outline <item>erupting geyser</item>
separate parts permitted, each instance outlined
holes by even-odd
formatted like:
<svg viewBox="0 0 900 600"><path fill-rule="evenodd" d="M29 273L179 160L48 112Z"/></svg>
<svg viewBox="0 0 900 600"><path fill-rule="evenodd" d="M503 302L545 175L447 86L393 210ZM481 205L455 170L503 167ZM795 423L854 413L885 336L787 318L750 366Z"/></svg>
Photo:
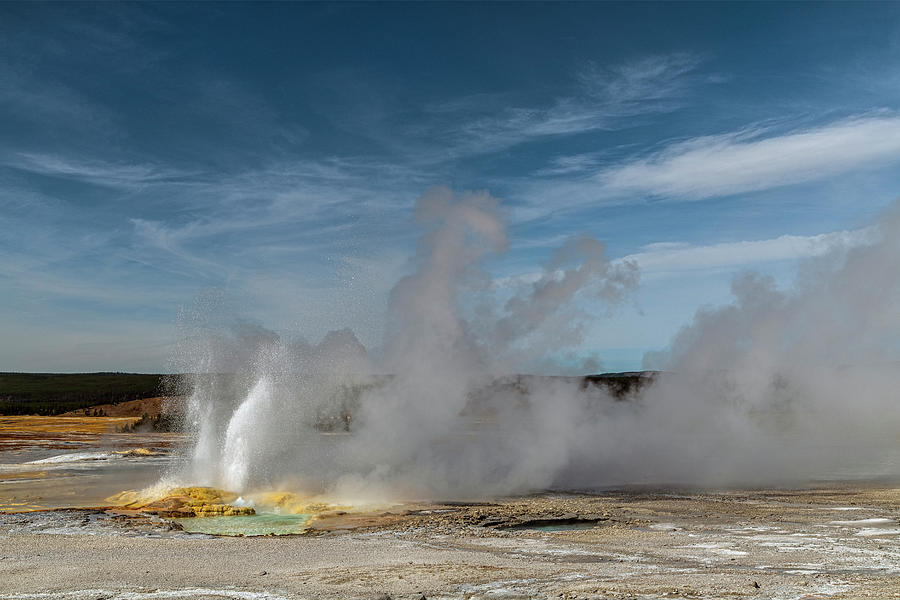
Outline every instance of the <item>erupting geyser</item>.
<svg viewBox="0 0 900 600"><path fill-rule="evenodd" d="M249 470L254 462L253 457L260 452L259 446L268 442L254 431L257 421L256 416L264 412L271 399L271 386L266 376L258 380L245 399L234 412L226 427L222 457L223 471L222 480L226 489L243 490L248 482Z"/></svg>
<svg viewBox="0 0 900 600"><path fill-rule="evenodd" d="M793 291L781 292L765 276L745 275L735 279L733 305L699 311L665 354L646 359L665 372L638 393L620 399L574 378L510 378L511 374L548 370L566 350L580 346L586 314L578 308L588 296L605 311L626 300L639 283L636 264L606 259L603 244L588 238L575 239L557 252L539 277L520 283L493 283L479 266L488 255L505 251L507 240L495 200L486 194L454 195L447 189L434 189L419 200L415 216L423 231L412 273L396 283L389 300L386 337L381 347L368 354L349 329L329 334L320 344L292 343L262 329L243 325L231 333L193 331L181 355L192 359L179 370L196 373L187 405L196 443L176 479L235 491L286 488L339 498L479 496L551 488L595 487L637 482L706 484L805 481L839 472L896 477L898 352L900 317L900 224L894 213L872 230L867 243L853 248L834 247L828 256L804 267Z"/></svg>

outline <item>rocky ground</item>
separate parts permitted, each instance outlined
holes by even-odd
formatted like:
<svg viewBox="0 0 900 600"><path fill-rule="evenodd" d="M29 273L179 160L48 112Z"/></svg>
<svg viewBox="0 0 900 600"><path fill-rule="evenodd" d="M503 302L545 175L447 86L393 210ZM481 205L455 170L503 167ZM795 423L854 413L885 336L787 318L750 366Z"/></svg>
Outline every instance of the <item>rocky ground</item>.
<svg viewBox="0 0 900 600"><path fill-rule="evenodd" d="M314 521L305 536L221 538L185 533L157 515L122 516L100 511L50 511L0 516L0 598L385 598L473 599L504 598L900 598L900 489L873 486L828 489L706 492L633 490L593 494L545 494L480 503L404 504L369 512L334 511Z"/></svg>

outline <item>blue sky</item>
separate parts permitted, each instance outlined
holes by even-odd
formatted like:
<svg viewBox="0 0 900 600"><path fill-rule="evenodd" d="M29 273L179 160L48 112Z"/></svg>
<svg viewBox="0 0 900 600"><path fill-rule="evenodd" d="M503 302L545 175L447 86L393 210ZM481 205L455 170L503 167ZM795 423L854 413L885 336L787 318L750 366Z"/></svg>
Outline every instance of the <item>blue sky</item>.
<svg viewBox="0 0 900 600"><path fill-rule="evenodd" d="M643 282L632 302L593 322L581 353L599 355L606 370L639 368L644 351L662 348L701 305L727 303L734 273L756 268L788 286L795 261L818 254L833 241L854 242L900 192L900 4L474 4L4 4L0 13L0 371L167 370L180 318L215 295L225 296L236 314L276 331L300 333L315 342L331 329L350 325L368 347L380 341L387 290L408 268L416 232L410 221L414 201L433 185L488 191L502 201L510 226L511 249L487 265L496 277L528 277L573 233L605 239L612 259L637 259Z"/></svg>

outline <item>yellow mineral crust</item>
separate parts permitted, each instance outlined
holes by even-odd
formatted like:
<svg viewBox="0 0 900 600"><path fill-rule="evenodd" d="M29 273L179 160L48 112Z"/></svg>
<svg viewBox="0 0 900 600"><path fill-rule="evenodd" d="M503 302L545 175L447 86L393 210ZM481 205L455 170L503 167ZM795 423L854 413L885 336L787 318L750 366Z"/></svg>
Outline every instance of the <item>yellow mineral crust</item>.
<svg viewBox="0 0 900 600"><path fill-rule="evenodd" d="M137 511L154 514L168 518L235 516L256 515L255 508L243 504L251 504L264 512L271 512L289 515L309 515L313 519L325 514L331 514L336 511L342 513L352 511L353 507L333 504L319 498L299 495L292 492L282 491L271 491L251 493L242 497L249 502L239 499L238 494L217 488L198 486L173 488L162 485L140 491L124 491L106 500L128 511Z"/></svg>
<svg viewBox="0 0 900 600"><path fill-rule="evenodd" d="M279 512L283 514L305 514L314 515L328 511L341 510L349 510L351 507L340 506L299 496L291 492L281 491L255 493L251 497L256 505L275 508Z"/></svg>
<svg viewBox="0 0 900 600"><path fill-rule="evenodd" d="M207 504L224 503L230 503L237 499L238 495L231 492L210 487L187 487L175 488L168 491L168 496L183 496L189 498L192 506Z"/></svg>
<svg viewBox="0 0 900 600"><path fill-rule="evenodd" d="M231 492L209 487L183 487L168 490L155 498L145 492L126 491L107 499L130 510L138 510L167 517L247 516L255 514L255 509L247 506L235 506L230 503L237 499L237 495Z"/></svg>

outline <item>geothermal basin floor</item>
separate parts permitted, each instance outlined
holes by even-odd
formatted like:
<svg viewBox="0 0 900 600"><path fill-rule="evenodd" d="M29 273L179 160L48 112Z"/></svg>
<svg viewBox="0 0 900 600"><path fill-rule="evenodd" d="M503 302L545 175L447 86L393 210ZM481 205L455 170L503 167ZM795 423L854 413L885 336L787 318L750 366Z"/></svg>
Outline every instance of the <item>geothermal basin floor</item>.
<svg viewBox="0 0 900 600"><path fill-rule="evenodd" d="M591 598L900 598L900 489L891 486L854 484L804 490L767 490L710 492L629 490L586 494L545 494L475 503L400 504L365 513L355 512L318 519L304 535L276 537L217 537L189 534L156 517L121 517L99 510L60 510L0 515L0 598L144 599L159 598L419 598L438 599Z"/></svg>

